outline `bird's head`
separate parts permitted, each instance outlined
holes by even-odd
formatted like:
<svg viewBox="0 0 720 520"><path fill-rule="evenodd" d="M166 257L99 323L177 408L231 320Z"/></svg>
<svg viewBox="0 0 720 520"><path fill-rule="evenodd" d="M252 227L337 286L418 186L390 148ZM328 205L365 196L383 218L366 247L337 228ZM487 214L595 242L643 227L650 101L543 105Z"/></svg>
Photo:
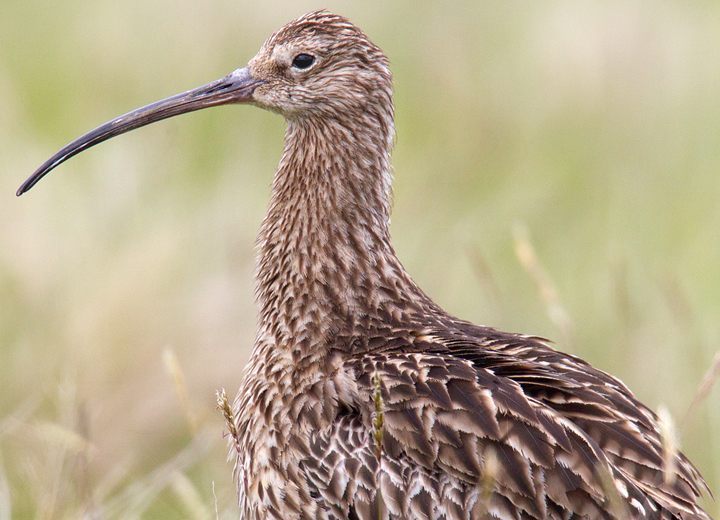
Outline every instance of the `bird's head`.
<svg viewBox="0 0 720 520"><path fill-rule="evenodd" d="M148 105L110 121L80 137L60 150L43 164L18 190L18 196L28 190L52 169L71 157L101 142L134 129L177 115L210 107L228 104L254 104L282 114L288 120L307 118L352 118L356 116L371 114L385 122L385 128L392 119L392 79L387 60L380 49L373 44L362 31L344 18L325 11L315 11L287 24L268 39L247 67L236 70L224 78L206 85Z"/></svg>
<svg viewBox="0 0 720 520"><path fill-rule="evenodd" d="M344 18L325 11L317 11L308 14L286 25L270 37L249 64L248 69L250 76L261 82L251 96L255 104L280 113L290 120L300 117L330 117L345 116L364 111L368 105L391 105L392 78L387 59L379 48L373 44L363 32Z"/></svg>

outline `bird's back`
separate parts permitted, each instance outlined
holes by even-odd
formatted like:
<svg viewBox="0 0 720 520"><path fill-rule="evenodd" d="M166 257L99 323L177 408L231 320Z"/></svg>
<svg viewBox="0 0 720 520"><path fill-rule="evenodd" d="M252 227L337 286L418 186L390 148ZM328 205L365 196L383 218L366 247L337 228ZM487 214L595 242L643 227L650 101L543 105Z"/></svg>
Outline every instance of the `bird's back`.
<svg viewBox="0 0 720 520"><path fill-rule="evenodd" d="M280 408L293 411L285 423L289 434L282 439L291 455L281 473L295 472L294 493L263 493L265 514L274 518L401 519L541 519L598 518L617 519L652 518L709 519L695 503L706 485L691 463L681 453L670 453L671 461L663 459L662 439L655 414L641 404L621 382L575 357L555 351L539 338L505 333L456 320L430 304L421 315L405 316L398 323L387 317L380 327L366 326L337 331L323 358L299 364L300 372L315 372L315 379ZM306 496L316 505L308 511L301 497Z"/></svg>

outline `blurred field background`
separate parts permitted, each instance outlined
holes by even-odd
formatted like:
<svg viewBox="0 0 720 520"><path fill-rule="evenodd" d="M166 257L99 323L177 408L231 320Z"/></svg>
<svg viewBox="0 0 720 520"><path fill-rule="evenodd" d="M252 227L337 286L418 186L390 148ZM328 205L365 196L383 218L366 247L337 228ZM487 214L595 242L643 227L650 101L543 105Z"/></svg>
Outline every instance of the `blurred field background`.
<svg viewBox="0 0 720 520"><path fill-rule="evenodd" d="M281 151L284 123L280 117L249 107L226 107L183 116L119 137L69 161L19 200L13 192L36 167L67 142L111 118L145 104L214 80L247 63L270 33L305 11L325 7L351 18L388 54L395 74L398 139L394 159L396 182L392 229L398 254L418 283L447 310L466 319L511 331L539 334L622 379L653 410L665 405L677 423L680 442L717 494L720 490L720 389L716 385L686 414L720 344L720 5L713 2L624 1L576 2L305 2L86 0L1 0L0 13L0 519L94 519L217 518L237 518L235 491L214 392L224 387L233 398L254 338L253 268L254 238L267 205L270 181ZM709 513L718 516L718 504L706 501Z"/></svg>

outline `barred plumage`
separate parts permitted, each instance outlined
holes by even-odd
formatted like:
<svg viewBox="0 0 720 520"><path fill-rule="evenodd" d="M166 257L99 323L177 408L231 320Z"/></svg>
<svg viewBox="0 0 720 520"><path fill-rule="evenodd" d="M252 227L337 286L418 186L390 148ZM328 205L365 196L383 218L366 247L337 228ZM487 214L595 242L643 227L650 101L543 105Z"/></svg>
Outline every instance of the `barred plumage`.
<svg viewBox="0 0 720 520"><path fill-rule="evenodd" d="M258 240L257 298L260 312L257 340L235 405L232 449L242 517L248 519L502 519L710 519L695 501L708 487L690 461L677 452L673 478L667 478L657 418L620 381L577 358L554 350L541 338L500 332L456 319L439 308L409 277L394 253L389 234L390 190L389 156L394 136L392 80L387 59L363 32L344 18L319 10L291 22L269 38L248 67L214 83L127 114L78 139L47 162L20 188L22 193L56 165L85 148L125 131L183 112L225 103L250 103L278 112L288 120L284 152L274 179L271 203Z"/></svg>

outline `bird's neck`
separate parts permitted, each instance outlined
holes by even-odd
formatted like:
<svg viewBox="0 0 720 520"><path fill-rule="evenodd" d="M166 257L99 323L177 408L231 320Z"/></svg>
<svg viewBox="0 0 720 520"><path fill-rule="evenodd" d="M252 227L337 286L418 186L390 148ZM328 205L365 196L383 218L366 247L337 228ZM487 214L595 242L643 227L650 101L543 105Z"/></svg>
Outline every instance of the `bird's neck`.
<svg viewBox="0 0 720 520"><path fill-rule="evenodd" d="M348 329L360 319L389 312L394 308L419 299L422 293L404 271L393 250L389 232L390 194L390 177L389 155L393 137L392 117L381 119L366 115L370 120L357 122L355 127L336 120L288 120L284 152L273 183L270 206L258 239L259 255L257 278L260 329L273 337L273 343L295 342L306 333L321 336L331 329Z"/></svg>

